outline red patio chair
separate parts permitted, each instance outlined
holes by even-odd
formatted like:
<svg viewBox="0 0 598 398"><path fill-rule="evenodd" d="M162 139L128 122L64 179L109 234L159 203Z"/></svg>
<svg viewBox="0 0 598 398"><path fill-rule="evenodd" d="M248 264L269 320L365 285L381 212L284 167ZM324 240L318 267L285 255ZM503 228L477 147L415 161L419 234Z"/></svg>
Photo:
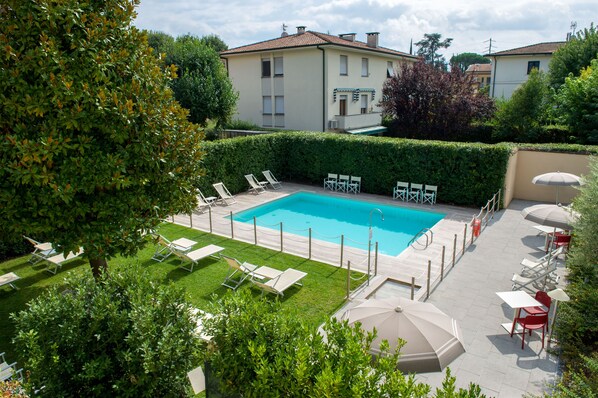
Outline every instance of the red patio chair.
<svg viewBox="0 0 598 398"><path fill-rule="evenodd" d="M515 334L522 334L522 349L524 349L524 337L527 330L531 337L532 330L542 329L542 348L544 348L544 344L545 332L547 328L548 320L548 315L543 315L529 316L521 318L516 318L515 322L522 327L522 332L514 332L515 326L511 332L511 338Z"/></svg>
<svg viewBox="0 0 598 398"><path fill-rule="evenodd" d="M554 234L552 245L553 245L555 249L560 247L564 247L566 253L569 249L569 247L571 239L571 235L557 232L558 233Z"/></svg>
<svg viewBox="0 0 598 398"><path fill-rule="evenodd" d="M550 309L551 304L552 300L545 291L538 291L535 295L535 299L545 307L540 306L530 307L526 307L522 308L522 310L533 316L538 315L542 315L546 314L547 315ZM543 308L546 307L546 309Z"/></svg>

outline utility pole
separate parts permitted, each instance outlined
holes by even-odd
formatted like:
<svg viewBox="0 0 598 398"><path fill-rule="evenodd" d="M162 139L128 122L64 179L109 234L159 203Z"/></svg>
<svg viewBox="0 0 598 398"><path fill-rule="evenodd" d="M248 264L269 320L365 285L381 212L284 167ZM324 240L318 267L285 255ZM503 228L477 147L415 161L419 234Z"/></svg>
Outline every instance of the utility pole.
<svg viewBox="0 0 598 398"><path fill-rule="evenodd" d="M492 52L492 38L491 38L488 40L484 41L484 43L485 43L489 42L488 53L489 54L493 53Z"/></svg>

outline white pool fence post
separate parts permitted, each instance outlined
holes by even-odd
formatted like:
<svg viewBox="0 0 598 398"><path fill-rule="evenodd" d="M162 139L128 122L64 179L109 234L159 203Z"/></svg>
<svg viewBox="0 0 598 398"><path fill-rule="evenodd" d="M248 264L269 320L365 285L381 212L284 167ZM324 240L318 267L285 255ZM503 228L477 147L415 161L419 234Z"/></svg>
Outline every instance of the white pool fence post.
<svg viewBox="0 0 598 398"><path fill-rule="evenodd" d="M456 266L455 265L456 259L456 250L457 238L457 234L454 234L453 250L452 255L452 267Z"/></svg>
<svg viewBox="0 0 598 398"><path fill-rule="evenodd" d="M283 222L280 222L280 251L283 252Z"/></svg>
<svg viewBox="0 0 598 398"><path fill-rule="evenodd" d="M412 301L414 299L415 283L415 277L412 277L411 280L411 292L410 297Z"/></svg>
<svg viewBox="0 0 598 398"><path fill-rule="evenodd" d="M445 247L443 244L442 248L441 263L441 281L443 281L444 274L445 256Z"/></svg>
<svg viewBox="0 0 598 398"><path fill-rule="evenodd" d="M308 259L310 259L311 261L312 251L312 229L310 226L309 231L308 248Z"/></svg>
<svg viewBox="0 0 598 398"><path fill-rule="evenodd" d="M378 243L376 240L375 247L375 251L374 268L374 276L378 275L377 274L378 256Z"/></svg>
<svg viewBox="0 0 598 398"><path fill-rule="evenodd" d="M464 225L463 246L462 249L462 255L464 255L466 247L467 233L467 228L468 224L466 222Z"/></svg>
<svg viewBox="0 0 598 398"><path fill-rule="evenodd" d="M344 235L341 235L341 241L340 258L340 267L342 268L343 259L344 245Z"/></svg>
<svg viewBox="0 0 598 398"><path fill-rule="evenodd" d="M351 270L350 261L348 261L347 266L347 273L346 284L347 294L346 299L348 300L350 297L350 274Z"/></svg>
<svg viewBox="0 0 598 398"><path fill-rule="evenodd" d="M213 230L212 227L212 211L210 206L209 209L209 231L211 234Z"/></svg>
<svg viewBox="0 0 598 398"><path fill-rule="evenodd" d="M256 218L254 215L253 219L254 235L254 244L257 245L257 233L256 222Z"/></svg>
<svg viewBox="0 0 598 398"><path fill-rule="evenodd" d="M230 211L231 228L231 239L234 239L234 235L233 218L233 213L234 212Z"/></svg>
<svg viewBox="0 0 598 398"><path fill-rule="evenodd" d="M431 260L428 260L427 275L427 288L426 299L429 298L430 292L430 288L431 270Z"/></svg>

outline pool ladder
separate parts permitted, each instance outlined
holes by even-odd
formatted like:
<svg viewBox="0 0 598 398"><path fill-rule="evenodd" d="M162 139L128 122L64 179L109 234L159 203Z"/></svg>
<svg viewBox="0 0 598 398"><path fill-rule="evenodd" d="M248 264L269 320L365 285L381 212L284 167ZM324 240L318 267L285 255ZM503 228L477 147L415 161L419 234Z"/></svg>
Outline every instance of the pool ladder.
<svg viewBox="0 0 598 398"><path fill-rule="evenodd" d="M420 237L424 236L426 237L426 241L424 249L425 250L429 245L433 243L433 231L429 228L422 228L410 241L408 245L412 247L414 243L418 241Z"/></svg>

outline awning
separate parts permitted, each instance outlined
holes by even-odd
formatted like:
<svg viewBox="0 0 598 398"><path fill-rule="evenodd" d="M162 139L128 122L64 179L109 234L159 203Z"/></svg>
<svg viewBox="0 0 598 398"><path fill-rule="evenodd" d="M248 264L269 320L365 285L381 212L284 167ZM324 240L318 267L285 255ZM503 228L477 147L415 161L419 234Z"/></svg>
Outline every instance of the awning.
<svg viewBox="0 0 598 398"><path fill-rule="evenodd" d="M347 130L347 133L355 135L375 135L386 131L387 129L386 127L380 126L374 126L372 127L361 128L359 129Z"/></svg>

